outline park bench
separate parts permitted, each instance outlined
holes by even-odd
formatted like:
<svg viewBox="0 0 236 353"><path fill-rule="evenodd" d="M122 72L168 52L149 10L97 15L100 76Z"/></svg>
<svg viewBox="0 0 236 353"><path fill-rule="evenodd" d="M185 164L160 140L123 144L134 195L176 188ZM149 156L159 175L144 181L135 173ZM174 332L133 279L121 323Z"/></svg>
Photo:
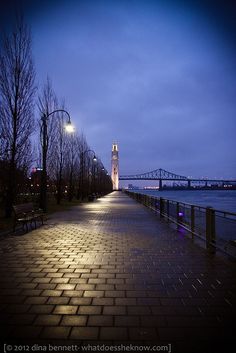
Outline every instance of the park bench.
<svg viewBox="0 0 236 353"><path fill-rule="evenodd" d="M36 221L40 220L43 224L44 219L42 218L44 217L43 210L39 208L34 207L34 203L25 203L23 204L13 205L14 215L14 220L13 229L15 233L16 226L18 223L22 224L23 230L26 226L26 230L28 231L28 225L33 223L34 222L36 229Z"/></svg>
<svg viewBox="0 0 236 353"><path fill-rule="evenodd" d="M96 199L95 194L89 194L88 196L88 200L89 202L94 201L95 197Z"/></svg>

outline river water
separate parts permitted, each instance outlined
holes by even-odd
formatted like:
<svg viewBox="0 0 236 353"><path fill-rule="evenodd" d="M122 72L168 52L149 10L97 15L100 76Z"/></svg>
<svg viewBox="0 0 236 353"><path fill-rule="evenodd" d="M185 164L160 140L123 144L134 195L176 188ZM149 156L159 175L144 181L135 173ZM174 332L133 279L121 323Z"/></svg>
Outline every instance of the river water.
<svg viewBox="0 0 236 353"><path fill-rule="evenodd" d="M155 190L133 190L136 192L145 194L151 196L161 197L167 199L181 202L193 205L206 207L209 206L214 208L215 210L236 213L236 190L185 190L165 190L161 191ZM230 251L227 244L231 240L235 240L236 228L236 216L227 213L215 212L215 227L216 243L225 250ZM197 233L205 236L206 230L206 215L204 210L199 211L195 210L195 229ZM191 220L190 208L183 208L184 217L182 222L190 226ZM170 207L170 215L176 215L175 205L173 211ZM234 255L236 258L236 249L233 249Z"/></svg>
<svg viewBox="0 0 236 353"><path fill-rule="evenodd" d="M142 189L134 191L149 195L166 198L172 200L188 203L195 205L205 206L210 206L218 210L226 211L236 213L236 190L186 190L165 190L161 191L155 190L140 190Z"/></svg>

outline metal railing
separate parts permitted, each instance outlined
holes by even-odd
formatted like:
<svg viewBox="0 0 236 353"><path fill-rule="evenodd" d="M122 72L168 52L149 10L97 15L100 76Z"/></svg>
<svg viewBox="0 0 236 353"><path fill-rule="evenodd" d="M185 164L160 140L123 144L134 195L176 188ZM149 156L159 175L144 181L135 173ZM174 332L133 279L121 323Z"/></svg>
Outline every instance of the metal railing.
<svg viewBox="0 0 236 353"><path fill-rule="evenodd" d="M167 199L161 197L157 197L135 192L125 191L125 193L140 203L144 205L153 211L159 214L160 218L165 218L178 226L178 229L184 229L191 234L192 240L196 237L204 241L207 249L211 253L215 253L216 249L220 250L236 258L236 213L217 210L210 207L204 207Z"/></svg>

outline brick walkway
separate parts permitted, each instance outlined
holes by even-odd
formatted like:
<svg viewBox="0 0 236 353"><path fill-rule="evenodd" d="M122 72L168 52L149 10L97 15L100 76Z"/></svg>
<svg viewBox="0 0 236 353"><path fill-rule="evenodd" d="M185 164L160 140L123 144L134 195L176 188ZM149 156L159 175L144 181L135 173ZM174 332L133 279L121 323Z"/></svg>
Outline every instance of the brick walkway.
<svg viewBox="0 0 236 353"><path fill-rule="evenodd" d="M232 326L236 301L236 268L235 263L208 255L205 250L193 244L144 207L121 193L115 192L95 202L72 208L68 211L55 214L45 226L24 235L6 237L0 241L1 251L0 290L1 334L4 342L13 342L14 339L25 344L29 342L95 342L154 344L172 344L172 352L216 352L216 345L222 353L231 352L230 345L235 342Z"/></svg>

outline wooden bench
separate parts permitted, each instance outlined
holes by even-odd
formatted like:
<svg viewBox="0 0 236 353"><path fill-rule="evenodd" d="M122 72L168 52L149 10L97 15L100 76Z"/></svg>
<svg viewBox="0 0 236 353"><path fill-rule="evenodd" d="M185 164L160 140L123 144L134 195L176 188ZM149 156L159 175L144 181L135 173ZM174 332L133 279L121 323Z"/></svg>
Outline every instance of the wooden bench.
<svg viewBox="0 0 236 353"><path fill-rule="evenodd" d="M39 208L34 207L34 203L25 203L23 204L13 205L14 215L14 222L13 229L15 233L16 226L18 223L22 224L23 228L23 230L25 226L28 232L28 225L33 223L34 222L36 229L36 221L40 220L43 224L44 219L42 218L44 217L43 210Z"/></svg>

